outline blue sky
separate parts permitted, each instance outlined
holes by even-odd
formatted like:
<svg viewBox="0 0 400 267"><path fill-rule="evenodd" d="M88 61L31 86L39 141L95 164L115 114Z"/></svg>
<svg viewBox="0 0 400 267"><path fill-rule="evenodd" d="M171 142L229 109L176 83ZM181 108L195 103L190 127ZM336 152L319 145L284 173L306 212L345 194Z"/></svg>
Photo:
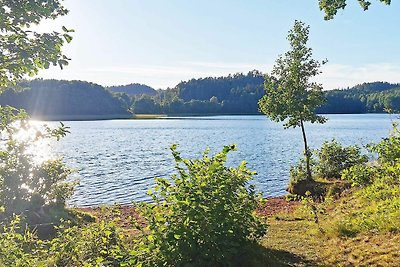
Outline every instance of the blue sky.
<svg viewBox="0 0 400 267"><path fill-rule="evenodd" d="M71 11L68 15L56 21L46 21L39 26L40 30L59 30L62 25L75 29L74 40L64 48L65 54L72 59L69 66L62 71L54 67L48 70L41 71L39 77L48 78L85 80L105 85L116 85L132 83L144 83L156 88L173 87L181 81L199 77L220 76L238 72L246 72L255 69L265 72L271 71L277 56L286 52L289 47L286 38L288 30L292 27L295 19L300 20L310 25L310 37L309 46L313 48L314 58L330 60L317 80L323 84L325 89L342 88L364 82L375 81L400 82L400 2L395 0L390 7L373 1L369 11L363 12L355 0L348 0L348 7L337 15L333 21L323 21L323 13L318 9L318 0L171 0L65 0L64 4Z"/></svg>

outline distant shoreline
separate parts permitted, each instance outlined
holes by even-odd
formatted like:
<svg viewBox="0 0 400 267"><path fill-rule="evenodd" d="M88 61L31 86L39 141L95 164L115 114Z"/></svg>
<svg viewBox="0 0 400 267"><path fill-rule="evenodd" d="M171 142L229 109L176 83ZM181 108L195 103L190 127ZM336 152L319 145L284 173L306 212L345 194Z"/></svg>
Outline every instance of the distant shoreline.
<svg viewBox="0 0 400 267"><path fill-rule="evenodd" d="M204 114L194 113L190 113L188 114L120 114L98 115L40 115L32 115L31 118L32 120L43 121L80 121L113 120L117 120L158 119L171 119L197 117L204 117L227 116L259 116L264 114L254 114L242 113L244 114L236 113L208 113ZM379 112L373 113L321 113L318 115L347 115L378 114L389 114L384 112L378 113ZM399 114L391 114L394 116L399 116Z"/></svg>
<svg viewBox="0 0 400 267"><path fill-rule="evenodd" d="M131 114L108 114L104 115L30 115L31 120L46 121L79 121L98 120L105 120L126 119L132 119L135 117Z"/></svg>

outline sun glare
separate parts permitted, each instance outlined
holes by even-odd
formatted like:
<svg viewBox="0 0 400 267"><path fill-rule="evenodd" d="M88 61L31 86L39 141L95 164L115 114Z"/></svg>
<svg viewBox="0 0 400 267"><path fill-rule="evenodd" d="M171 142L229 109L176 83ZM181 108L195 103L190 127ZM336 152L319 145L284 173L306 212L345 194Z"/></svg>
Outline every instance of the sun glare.
<svg viewBox="0 0 400 267"><path fill-rule="evenodd" d="M17 130L12 137L17 143L25 145L25 149L24 153L30 156L35 164L39 165L53 158L54 156L51 152L51 148L52 140L49 138L44 138L46 133L45 125L41 122L35 121L30 121L28 125L22 126L20 122L16 122L15 128L16 126Z"/></svg>

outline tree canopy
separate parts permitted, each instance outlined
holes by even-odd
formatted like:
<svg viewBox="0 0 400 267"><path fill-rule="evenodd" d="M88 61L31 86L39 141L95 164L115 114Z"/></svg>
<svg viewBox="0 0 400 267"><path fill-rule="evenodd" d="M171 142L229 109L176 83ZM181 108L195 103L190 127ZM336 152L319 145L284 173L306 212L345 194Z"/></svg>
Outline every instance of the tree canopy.
<svg viewBox="0 0 400 267"><path fill-rule="evenodd" d="M347 0L319 0L319 6L322 11L324 11L325 15L324 19L327 20L333 19L339 9L344 9L347 5ZM369 7L371 4L371 2L366 0L357 0L361 7L364 11L369 9ZM391 1L392 0L378 0L386 5L390 5Z"/></svg>
<svg viewBox="0 0 400 267"><path fill-rule="evenodd" d="M35 128L29 123L29 118L23 110L18 110L9 106L4 107L0 106L0 138L2 142L0 150L0 207L9 215L15 213L31 211L36 212L46 205L64 206L66 201L72 194L75 185L65 182L72 171L59 159L36 162L34 153L37 143L46 139L54 138L59 139L67 134L69 129L62 124L59 128L51 129L45 126ZM47 19L55 19L68 13L59 0L0 0L0 95L7 86L13 85L27 74L33 76L41 69L47 68L52 64L62 67L68 64L68 58L61 53L61 48L65 41L70 42L72 38L69 34L70 30L63 27L62 32L40 33L30 28ZM19 139L15 138L18 134L27 136Z"/></svg>
<svg viewBox="0 0 400 267"><path fill-rule="evenodd" d="M290 30L287 38L290 42L291 50L278 58L274 67L270 75L266 75L265 80L265 95L260 99L259 104L260 110L274 121L279 122L285 121L284 128L301 126L304 121L323 123L326 119L316 114L315 110L323 104L325 100L322 85L309 80L320 73L319 69L321 65L319 61L312 59L312 49L306 46L308 40L309 28L310 27L299 21L295 21L294 28Z"/></svg>
<svg viewBox="0 0 400 267"><path fill-rule="evenodd" d="M61 48L65 41L69 43L72 39L69 33L73 31L63 27L60 32L56 32L42 33L32 30L31 26L39 24L42 20L49 19L55 19L68 13L68 12L62 5L60 0L38 0L34 1L20 0L2 0L0 6L0 90L20 79L26 74L33 76L37 74L40 69L49 68L50 64L62 67L68 64L68 58L62 54Z"/></svg>
<svg viewBox="0 0 400 267"><path fill-rule="evenodd" d="M112 86L106 88L112 91L120 93L124 93L131 96L138 95L146 94L147 95L156 95L157 91L153 88L144 84L134 83L126 85Z"/></svg>

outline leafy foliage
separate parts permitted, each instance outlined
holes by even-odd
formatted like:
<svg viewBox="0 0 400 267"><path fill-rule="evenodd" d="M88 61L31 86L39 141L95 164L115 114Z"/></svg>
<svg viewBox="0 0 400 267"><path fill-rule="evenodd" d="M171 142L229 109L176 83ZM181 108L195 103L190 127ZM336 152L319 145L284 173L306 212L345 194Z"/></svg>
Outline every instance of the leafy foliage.
<svg viewBox="0 0 400 267"><path fill-rule="evenodd" d="M346 0L319 0L319 3L320 9L324 11L325 15L324 19L327 20L333 19L339 9L344 9L346 6ZM364 11L369 9L369 7L371 4L371 2L366 0L357 0L360 5ZM381 0L379 1L387 5L390 5L391 1L392 0Z"/></svg>
<svg viewBox="0 0 400 267"><path fill-rule="evenodd" d="M60 226L58 236L49 242L46 250L40 252L46 252L49 257L47 261L48 266L83 266L87 267L98 266L119 266L128 253L128 243L125 236L117 226L115 221L108 221L102 220L99 222L90 224L86 226Z"/></svg>
<svg viewBox="0 0 400 267"><path fill-rule="evenodd" d="M35 234L26 228L23 232L20 226L21 222L19 217L15 217L13 221L8 225L3 225L3 229L0 232L0 266L15 266L20 267L36 266L51 267L58 266L69 267L82 266L86 267L117 266L121 266L121 262L127 257L129 243L121 231L116 225L116 221L102 221L86 225L78 226L71 226L66 222L58 228L58 235L51 240L41 240L37 238Z"/></svg>
<svg viewBox="0 0 400 267"><path fill-rule="evenodd" d="M334 139L331 141L325 141L319 150L316 151L318 159L318 164L316 168L318 175L324 178L329 179L340 179L343 171L355 165L367 163L368 159L367 155L361 155L361 148L355 145L351 146L344 147Z"/></svg>
<svg viewBox="0 0 400 267"><path fill-rule="evenodd" d="M41 241L39 241L33 233L28 230L21 232L20 225L20 217L15 217L13 221L8 225L0 225L3 229L0 229L0 266L15 266L19 267L38 266L44 266L45 261L39 259L31 252L35 250L41 245Z"/></svg>
<svg viewBox="0 0 400 267"><path fill-rule="evenodd" d="M0 49L3 53L0 53L0 89L3 89L11 83L22 78L26 73L33 77L40 69L49 68L50 64L62 67L68 64L68 58L61 53L61 48L65 41L70 42L72 38L70 34L73 30L69 30L63 27L62 32L42 33L33 31L30 26L38 24L41 20L48 19L55 19L61 16L66 15L68 11L62 6L60 0L41 0L37 1L19 0L2 0L0 7L0 33Z"/></svg>
<svg viewBox="0 0 400 267"><path fill-rule="evenodd" d="M375 170L376 171L373 167L365 165L356 165L352 166L348 169L343 170L342 175L343 176L341 176L343 180L346 180L352 183L352 186L365 186L371 183L374 175Z"/></svg>
<svg viewBox="0 0 400 267"><path fill-rule="evenodd" d="M290 30L287 38L292 49L278 58L271 74L266 76L265 81L265 94L259 101L259 105L260 111L267 115L272 120L278 122L285 121L284 128L295 127L301 127L303 135L306 163L307 179L311 179L310 161L311 153L308 148L306 136L304 128L304 122L319 123L324 123L327 119L316 114L316 108L320 107L325 101L322 85L309 80L319 74L321 63L312 58L312 49L307 47L309 28L310 27L299 21L295 21L294 27ZM326 63L323 60L322 64Z"/></svg>
<svg viewBox="0 0 400 267"><path fill-rule="evenodd" d="M0 96L0 105L10 105L27 110L28 114L39 117L55 117L66 116L79 118L79 116L94 115L106 116L129 115L128 110L132 110L138 114L259 114L257 102L263 95L263 85L264 77L262 73L251 72L245 75L237 74L226 77L198 79L180 83L177 87L171 89L154 91L155 95L153 93L130 96L124 93L111 93L102 86L81 81L43 80L39 79L28 82L24 81L18 84L18 90L8 90ZM328 101L316 110L318 114L331 113L352 113L383 112L388 109L396 112L400 110L400 94L399 85L379 82L358 85L354 87L341 90L331 90L323 92ZM183 89L188 100L182 99L181 93ZM124 86L114 87L124 89Z"/></svg>
<svg viewBox="0 0 400 267"><path fill-rule="evenodd" d="M319 74L320 63L312 58L312 49L305 46L308 40L309 26L296 20L293 29L289 31L288 38L291 48L285 55L278 58L271 74L266 76L265 83L265 95L259 100L259 107L261 111L274 121L280 122L285 121L284 128L301 126L302 122L308 121L312 122L323 123L326 119L316 114L315 109L324 103L324 97L321 85L314 82L308 81L313 77Z"/></svg>
<svg viewBox="0 0 400 267"><path fill-rule="evenodd" d="M315 150L310 158L310 166L312 170L312 180L307 180L307 170L305 158L296 165L290 167L290 178L288 187L288 191L293 194L304 196L307 191L311 193L313 197L327 197L339 195L351 185L346 180L355 185L360 182L369 182L369 170L365 165L368 161L368 157L361 154L361 148L357 146L351 146L343 147L340 143L334 140L324 142L320 149ZM346 181L340 181L341 178ZM345 173L345 179L343 175Z"/></svg>
<svg viewBox="0 0 400 267"><path fill-rule="evenodd" d="M177 165L178 174L172 175L171 180L165 179L156 179L155 192L148 192L153 198L155 204L139 204L142 215L148 222L148 228L142 231L143 238L132 253L132 257L128 265L159 266L227 266L231 264L234 257L240 255L241 248L255 241L265 234L265 226L254 214L261 197L255 193L254 186L248 184L254 173L248 170L244 161L238 168L229 168L224 166L228 153L236 149L235 146L227 146L218 154L213 157L208 157L208 150L205 151L202 159L192 160L182 159L180 155L176 150L176 146L172 146L171 149Z"/></svg>
<svg viewBox="0 0 400 267"><path fill-rule="evenodd" d="M289 173L290 177L289 182L289 188L291 188L300 182L306 180L307 178L307 171L306 164L304 159L301 159L297 165L294 165L290 166ZM310 159L310 166L312 170L315 165L315 161L312 159Z"/></svg>
<svg viewBox="0 0 400 267"><path fill-rule="evenodd" d="M383 163L388 163L393 164L400 160L400 132L398 128L396 123L393 124L393 129L389 136L389 137L382 139L379 143L375 145L373 144L369 146L370 150L378 154L378 160Z"/></svg>
<svg viewBox="0 0 400 267"><path fill-rule="evenodd" d="M31 125L25 112L9 107L0 107L0 113L4 116L1 122L0 135L2 141L0 153L0 206L4 206L6 213L20 212L26 209L38 209L44 205L55 204L60 206L64 206L66 200L72 195L74 187L74 183L65 183L72 170L65 166L61 159L49 160L38 159L35 153L40 142L44 142L52 138L58 139L68 133L68 128L63 125L57 129L51 129L47 127L42 128L36 128Z"/></svg>
<svg viewBox="0 0 400 267"><path fill-rule="evenodd" d="M351 181L353 185L360 188L347 203L343 204L344 207L338 209L338 213L342 213L335 221L338 232L343 235L353 235L363 231L396 232L400 231L400 164L398 151L400 150L399 133L395 125L391 135L375 145L370 146L373 151L377 152L378 156L377 162L368 165L362 164L356 165L343 172L342 178ZM347 207L351 204L351 208Z"/></svg>

